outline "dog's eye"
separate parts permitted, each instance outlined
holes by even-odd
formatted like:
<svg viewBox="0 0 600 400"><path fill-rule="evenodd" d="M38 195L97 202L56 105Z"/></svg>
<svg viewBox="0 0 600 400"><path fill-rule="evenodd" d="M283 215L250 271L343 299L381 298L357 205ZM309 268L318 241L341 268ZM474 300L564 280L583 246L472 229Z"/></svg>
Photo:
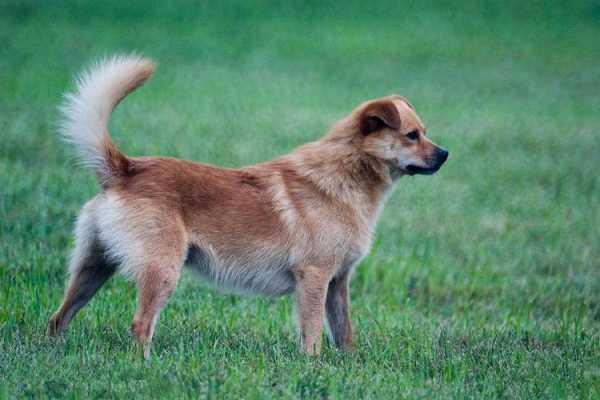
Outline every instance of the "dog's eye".
<svg viewBox="0 0 600 400"><path fill-rule="evenodd" d="M418 131L415 130L410 132L406 135L408 139L413 140L413 141L418 139L419 135Z"/></svg>

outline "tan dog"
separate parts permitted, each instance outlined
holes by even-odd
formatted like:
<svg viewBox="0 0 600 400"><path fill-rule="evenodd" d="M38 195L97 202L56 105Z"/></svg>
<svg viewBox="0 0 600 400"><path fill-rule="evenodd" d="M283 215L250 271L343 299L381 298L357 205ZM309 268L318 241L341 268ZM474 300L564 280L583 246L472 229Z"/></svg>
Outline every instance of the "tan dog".
<svg viewBox="0 0 600 400"><path fill-rule="evenodd" d="M152 157L128 157L118 150L109 137L107 125L111 111L126 95L144 83L153 73L154 65L150 60L134 56L113 58L93 68L79 80L76 92L68 95L64 108L63 135L77 146L84 162L95 170L103 190L84 206L79 216L76 229L76 244L69 269L70 277L62 305L49 321L48 335L61 334L73 317L117 270L136 281L139 288L139 303L132 325L133 332L144 348L144 356L149 358L150 344L159 314L177 284L183 264L187 264L205 278L219 286L242 291L276 296L296 292L302 351L316 355L320 351L323 319L326 314L334 341L339 348L350 347L352 339L349 305L349 280L354 267L369 250L372 234L382 205L393 182L402 175L435 173L449 154L426 138L424 126L407 100L400 96L391 96L363 103L348 116L337 122L323 139L303 145L289 154L269 162L239 169L229 169L170 158Z"/></svg>

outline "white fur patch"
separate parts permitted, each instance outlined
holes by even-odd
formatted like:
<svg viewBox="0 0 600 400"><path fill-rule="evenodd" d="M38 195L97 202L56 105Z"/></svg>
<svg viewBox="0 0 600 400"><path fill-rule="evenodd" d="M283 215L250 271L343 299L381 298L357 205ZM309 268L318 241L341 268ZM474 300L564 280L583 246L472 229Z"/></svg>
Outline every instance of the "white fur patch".
<svg viewBox="0 0 600 400"><path fill-rule="evenodd" d="M85 258L88 257L96 239L97 234L96 229L95 217L94 212L96 199L92 199L83 207L77 219L75 231L75 247L71 255L69 267L69 273L71 276L77 273L78 269L82 267Z"/></svg>
<svg viewBox="0 0 600 400"><path fill-rule="evenodd" d="M275 245L271 246L267 244L250 246L240 255L234 256L229 253L218 255L212 246L205 243L197 244L193 250L194 254L188 260L188 265L209 282L220 288L244 294L252 294L281 295L292 289L294 284L291 275L287 272L291 266L289 258L284 249Z"/></svg>
<svg viewBox="0 0 600 400"><path fill-rule="evenodd" d="M137 77L153 68L153 61L134 55L116 56L100 61L78 77L75 91L66 94L61 109L63 118L60 124L60 132L66 141L73 143L76 147L83 164L99 171L105 171L107 167L105 162L103 150L103 141L111 111L119 100L131 89L132 83Z"/></svg>
<svg viewBox="0 0 600 400"><path fill-rule="evenodd" d="M141 228L139 223L144 221L135 221L135 215L127 207L124 201L116 195L112 193L106 193L102 198L96 210L100 242L104 245L106 256L112 261L120 265L120 270L127 278L137 278L141 261L144 260L145 250L144 245L149 232L146 232Z"/></svg>

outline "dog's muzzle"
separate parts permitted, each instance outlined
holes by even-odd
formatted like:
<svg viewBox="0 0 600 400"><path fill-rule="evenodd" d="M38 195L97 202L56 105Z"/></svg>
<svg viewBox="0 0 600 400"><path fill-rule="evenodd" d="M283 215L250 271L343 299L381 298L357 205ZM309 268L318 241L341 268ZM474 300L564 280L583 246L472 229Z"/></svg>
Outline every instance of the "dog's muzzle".
<svg viewBox="0 0 600 400"><path fill-rule="evenodd" d="M435 152L433 156L428 158L426 162L427 166L426 167L413 165L409 165L405 168L409 175L421 174L424 175L429 175L433 174L438 171L445 162L449 156L449 152L446 150L438 147Z"/></svg>

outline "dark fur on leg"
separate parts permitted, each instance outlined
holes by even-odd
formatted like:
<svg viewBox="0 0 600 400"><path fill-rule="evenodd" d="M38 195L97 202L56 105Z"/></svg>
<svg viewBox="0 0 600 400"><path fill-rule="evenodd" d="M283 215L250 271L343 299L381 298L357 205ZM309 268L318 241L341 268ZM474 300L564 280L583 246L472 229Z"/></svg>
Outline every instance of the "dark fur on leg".
<svg viewBox="0 0 600 400"><path fill-rule="evenodd" d="M349 302L349 289L348 291L349 279L345 276L341 278L334 278L329 284L326 302L326 309L327 317L332 336L337 347L344 350L349 349L352 345L352 329L350 317Z"/></svg>

